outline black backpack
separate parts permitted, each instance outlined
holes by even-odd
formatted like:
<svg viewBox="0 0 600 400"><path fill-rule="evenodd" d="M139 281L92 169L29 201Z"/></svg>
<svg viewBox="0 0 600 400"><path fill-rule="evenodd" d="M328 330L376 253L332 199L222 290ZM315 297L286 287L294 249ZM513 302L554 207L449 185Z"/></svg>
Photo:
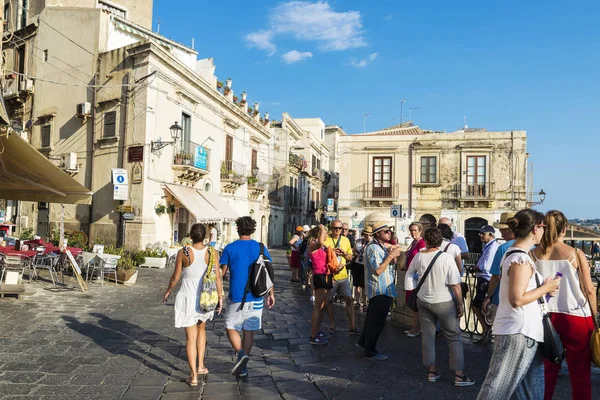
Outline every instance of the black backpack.
<svg viewBox="0 0 600 400"><path fill-rule="evenodd" d="M263 297L270 291L273 286L274 278L274 270L271 261L264 255L264 244L260 242L260 252L258 258L250 265L249 270L248 280L244 291L244 295L239 310L242 310L246 301L246 295L250 292L255 297Z"/></svg>
<svg viewBox="0 0 600 400"><path fill-rule="evenodd" d="M299 246L299 252L301 257L303 257L307 249L308 245L308 240L306 237Z"/></svg>

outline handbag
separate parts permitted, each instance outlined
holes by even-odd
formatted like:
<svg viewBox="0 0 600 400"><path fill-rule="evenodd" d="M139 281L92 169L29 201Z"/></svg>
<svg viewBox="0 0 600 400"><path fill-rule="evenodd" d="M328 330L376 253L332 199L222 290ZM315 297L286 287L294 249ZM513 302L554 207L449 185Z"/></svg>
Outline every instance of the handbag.
<svg viewBox="0 0 600 400"><path fill-rule="evenodd" d="M337 274L341 270L340 265L340 263L336 254L335 253L334 249L330 247L326 247L325 249L326 253L326 261L329 272L333 275Z"/></svg>
<svg viewBox="0 0 600 400"><path fill-rule="evenodd" d="M542 322L543 326L544 342L539 345L543 356L552 363L557 364L561 364L565 355L563 344L550 319L550 315L546 310L545 306L546 302L543 300L544 296L538 298L542 314ZM534 271L536 280L537 286L541 286L537 273Z"/></svg>
<svg viewBox="0 0 600 400"><path fill-rule="evenodd" d="M600 367L600 327L588 296L587 290L585 290L585 287L580 287L581 290L586 299L593 320L594 328L591 335L590 340L590 346L591 358L592 362L595 366ZM579 263L579 259L577 256L578 269L577 267L580 283L580 285L583 285L583 275L581 271L581 264Z"/></svg>
<svg viewBox="0 0 600 400"><path fill-rule="evenodd" d="M418 312L417 300L417 296L420 289L431 270L434 264L437 259L443 252L439 251L434 257L430 263L418 284L415 290L413 290L407 301L407 306L415 312Z"/></svg>
<svg viewBox="0 0 600 400"><path fill-rule="evenodd" d="M199 301L199 307L202 312L210 312L215 310L219 301L216 280L216 251L210 245L207 250L209 253L209 261L207 267L207 269L202 282L202 290Z"/></svg>

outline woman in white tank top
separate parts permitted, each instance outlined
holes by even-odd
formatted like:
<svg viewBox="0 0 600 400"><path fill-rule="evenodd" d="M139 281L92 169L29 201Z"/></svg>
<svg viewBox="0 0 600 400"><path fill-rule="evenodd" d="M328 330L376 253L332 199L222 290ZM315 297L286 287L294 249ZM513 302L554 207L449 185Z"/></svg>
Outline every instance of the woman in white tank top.
<svg viewBox="0 0 600 400"><path fill-rule="evenodd" d="M547 213L545 217L546 228L540 245L531 253L539 272L545 277L553 278L558 274L562 274L561 284L557 294L548 300L548 307L553 325L560 336L566 351L566 357L572 389L572 399L585 400L592 398L591 385L591 370L590 339L594 327L591 310L597 310L595 289L592 283L589 266L585 257L582 252L567 245L563 242L569 222L562 212L553 210ZM545 361L545 399L552 399L561 365Z"/></svg>
<svg viewBox="0 0 600 400"><path fill-rule="evenodd" d="M208 370L204 365L204 360L206 341L205 325L207 320L212 320L215 311L205 312L200 310L199 304L203 286L203 280L207 270L210 257L209 251L215 251L216 262L213 267L217 268L216 279L217 289L219 296L219 302L216 310L219 315L222 307L222 283L218 260L218 253L212 248L207 247L203 244L206 234L206 228L201 224L194 224L191 229L190 236L193 243L190 247L185 246L177 255L176 266L164 296L165 303L182 276L182 282L176 297L174 309L175 313L175 328L185 328L186 336L186 346L188 361L191 370L190 377L185 381L192 386L198 386L198 375L208 374Z"/></svg>

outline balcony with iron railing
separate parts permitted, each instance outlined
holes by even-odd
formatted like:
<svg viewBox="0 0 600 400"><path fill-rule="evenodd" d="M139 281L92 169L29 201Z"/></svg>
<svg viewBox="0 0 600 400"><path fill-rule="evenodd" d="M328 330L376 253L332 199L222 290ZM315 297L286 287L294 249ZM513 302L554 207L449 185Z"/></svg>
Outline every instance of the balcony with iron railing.
<svg viewBox="0 0 600 400"><path fill-rule="evenodd" d="M293 153L289 153L289 165L297 168L300 170L303 169L304 163L304 161L302 157Z"/></svg>
<svg viewBox="0 0 600 400"><path fill-rule="evenodd" d="M450 201L457 200L455 201L463 200L461 201L476 200L490 200L492 197L492 191L493 185L489 182L479 184L456 184L447 189L442 190L441 194L442 200Z"/></svg>
<svg viewBox="0 0 600 400"><path fill-rule="evenodd" d="M189 141L182 144L173 156L172 168L175 173L176 180L183 182L183 183L196 182L201 178L209 173L210 159L210 149L199 145L193 142Z"/></svg>
<svg viewBox="0 0 600 400"><path fill-rule="evenodd" d="M227 182L239 185L243 185L247 181L246 170L246 166L238 162L231 160L224 160L221 164L221 170L220 177L222 182Z"/></svg>
<svg viewBox="0 0 600 400"><path fill-rule="evenodd" d="M353 200L378 201L393 201L399 198L399 183L394 183L384 184L380 186L372 183L365 183L350 191Z"/></svg>

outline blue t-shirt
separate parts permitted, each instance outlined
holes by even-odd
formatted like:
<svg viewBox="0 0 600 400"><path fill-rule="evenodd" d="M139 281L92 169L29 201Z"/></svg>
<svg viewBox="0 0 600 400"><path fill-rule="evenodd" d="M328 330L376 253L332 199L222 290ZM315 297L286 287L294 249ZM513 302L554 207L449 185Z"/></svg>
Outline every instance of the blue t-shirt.
<svg viewBox="0 0 600 400"><path fill-rule="evenodd" d="M228 299L233 302L241 302L248 279L250 266L256 261L260 253L260 243L254 240L236 240L225 247L220 258L220 264L228 266L230 273L230 285ZM250 291L246 296L246 301L249 302L261 300L262 298L254 297ZM271 261L271 257L266 247L264 251L265 256Z"/></svg>
<svg viewBox="0 0 600 400"><path fill-rule="evenodd" d="M493 275L500 276L500 272L501 262L504 255L510 247L512 247L516 240L511 240L499 246L495 254L490 270L490 274ZM498 305L499 303L499 290L500 286L499 284L493 295L491 300L493 304Z"/></svg>

